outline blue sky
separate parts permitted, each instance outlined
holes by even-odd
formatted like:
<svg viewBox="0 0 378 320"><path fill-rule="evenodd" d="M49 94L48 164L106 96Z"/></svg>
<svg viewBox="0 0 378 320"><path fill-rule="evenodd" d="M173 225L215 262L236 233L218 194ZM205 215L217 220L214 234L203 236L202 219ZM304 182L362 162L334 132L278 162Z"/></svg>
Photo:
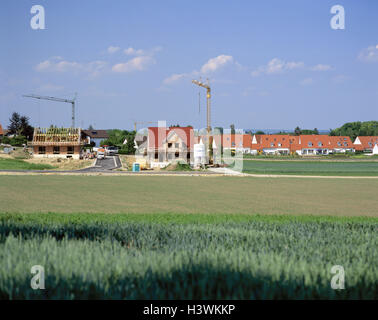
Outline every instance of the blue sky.
<svg viewBox="0 0 378 320"><path fill-rule="evenodd" d="M151 1L101 0L61 1L43 0L23 1L3 0L0 12L0 32L2 47L0 54L0 123L6 126L12 110L28 115L35 126L70 126L71 110L69 104L27 99L20 95L29 93L70 98L77 92L77 124L86 128L91 124L98 128L118 128L131 129L134 121L148 121L167 120L168 124L192 125L199 129L206 125L205 92L201 90L201 113L198 112L198 88L191 83L191 79L209 78L212 88L212 125L227 127L233 123L238 128L270 128L291 129L295 127L329 129L350 121L378 120L378 2L374 0L348 1L273 0L259 1L246 0L188 1L171 0ZM34 30L30 27L31 7L36 4L43 5L45 9L46 30ZM330 27L331 7L337 3L345 7L345 30L334 30Z"/></svg>

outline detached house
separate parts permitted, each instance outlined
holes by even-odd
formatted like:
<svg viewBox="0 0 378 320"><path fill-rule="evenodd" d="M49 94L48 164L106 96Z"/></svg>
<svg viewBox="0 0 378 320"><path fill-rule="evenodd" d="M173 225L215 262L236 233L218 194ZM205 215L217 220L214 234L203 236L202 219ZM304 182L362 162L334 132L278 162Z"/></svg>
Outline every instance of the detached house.
<svg viewBox="0 0 378 320"><path fill-rule="evenodd" d="M194 131L192 127L172 127L168 128L164 127L148 127L147 146L147 153L148 161L152 167L158 166L162 167L173 161L185 161L188 163L193 163Z"/></svg>
<svg viewBox="0 0 378 320"><path fill-rule="evenodd" d="M94 147L99 147L102 140L108 139L110 137L109 136L106 130L82 130L82 134L84 139L86 140L86 144L89 144L94 143Z"/></svg>
<svg viewBox="0 0 378 320"><path fill-rule="evenodd" d="M81 128L35 128L34 131L33 140L31 144L33 149L33 157L72 158L79 159L84 142L81 137Z"/></svg>

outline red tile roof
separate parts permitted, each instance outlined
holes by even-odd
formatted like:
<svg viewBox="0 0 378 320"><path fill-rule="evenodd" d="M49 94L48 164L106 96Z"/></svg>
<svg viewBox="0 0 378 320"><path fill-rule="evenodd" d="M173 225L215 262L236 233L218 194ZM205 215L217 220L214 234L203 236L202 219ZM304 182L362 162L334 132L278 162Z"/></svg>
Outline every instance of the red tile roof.
<svg viewBox="0 0 378 320"><path fill-rule="evenodd" d="M194 131L192 127L172 127L168 128L164 127L148 127L148 148L157 148L162 147L163 143L169 135L172 132L176 133L180 138L187 146L188 148L192 149L194 142Z"/></svg>
<svg viewBox="0 0 378 320"><path fill-rule="evenodd" d="M378 136L358 136L355 141L354 144L355 149L358 150L362 151L368 149L373 149L376 143L377 145L378 143ZM361 143L362 144L356 144L357 138Z"/></svg>
<svg viewBox="0 0 378 320"><path fill-rule="evenodd" d="M0 135L4 135L4 133L1 123L0 126Z"/></svg>

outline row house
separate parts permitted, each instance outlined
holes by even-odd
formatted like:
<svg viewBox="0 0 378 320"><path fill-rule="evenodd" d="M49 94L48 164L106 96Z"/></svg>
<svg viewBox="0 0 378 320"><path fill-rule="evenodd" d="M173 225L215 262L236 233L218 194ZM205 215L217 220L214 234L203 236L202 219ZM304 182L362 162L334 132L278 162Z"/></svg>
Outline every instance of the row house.
<svg viewBox="0 0 378 320"><path fill-rule="evenodd" d="M357 151L360 151L368 153L378 154L378 136L359 136L355 139L354 144L354 146Z"/></svg>
<svg viewBox="0 0 378 320"><path fill-rule="evenodd" d="M250 148L250 154L276 154L287 155L295 153L299 155L327 155L333 153L337 153L354 152L354 146L349 137L345 136L310 135L290 136L292 135L254 135L251 137Z"/></svg>

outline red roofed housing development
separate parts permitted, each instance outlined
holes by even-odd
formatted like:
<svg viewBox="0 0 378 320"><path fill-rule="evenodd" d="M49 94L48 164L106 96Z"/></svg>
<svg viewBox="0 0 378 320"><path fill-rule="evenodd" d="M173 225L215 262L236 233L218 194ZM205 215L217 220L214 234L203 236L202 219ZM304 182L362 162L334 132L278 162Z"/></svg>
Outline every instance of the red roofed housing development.
<svg viewBox="0 0 378 320"><path fill-rule="evenodd" d="M280 154L284 155L296 153L299 155L325 155L333 153L337 153L354 152L354 146L349 137L345 136L312 135L301 135L297 136L285 135L254 135L251 140L251 149L250 153L254 154L258 153L269 154Z"/></svg>

